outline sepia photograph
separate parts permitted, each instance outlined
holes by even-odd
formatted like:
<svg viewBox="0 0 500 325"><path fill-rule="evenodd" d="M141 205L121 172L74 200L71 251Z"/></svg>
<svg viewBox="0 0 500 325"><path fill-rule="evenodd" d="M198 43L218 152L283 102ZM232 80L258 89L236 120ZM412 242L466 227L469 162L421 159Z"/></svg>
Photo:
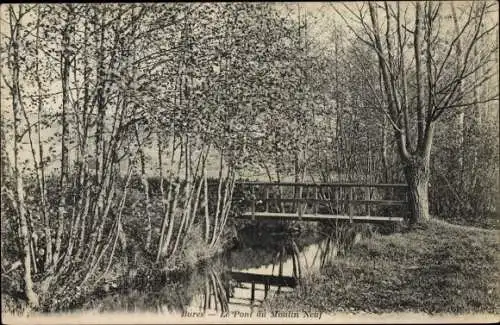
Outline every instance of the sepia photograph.
<svg viewBox="0 0 500 325"><path fill-rule="evenodd" d="M230 2L194 2L8 3L0 5L1 322L7 324L51 324L366 323L495 323L500 321L499 3L495 1L414 1Z"/></svg>

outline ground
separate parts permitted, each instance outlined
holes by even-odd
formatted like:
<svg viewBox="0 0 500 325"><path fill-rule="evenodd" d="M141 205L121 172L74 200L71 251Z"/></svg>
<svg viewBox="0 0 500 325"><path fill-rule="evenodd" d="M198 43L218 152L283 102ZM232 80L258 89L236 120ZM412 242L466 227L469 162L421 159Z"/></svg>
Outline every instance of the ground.
<svg viewBox="0 0 500 325"><path fill-rule="evenodd" d="M305 279L300 289L287 295L278 296L264 304L263 308L270 310L314 310L326 312L376 312L475 313L498 313L500 300L499 263L498 251L500 247L497 231L453 225L439 220L432 220L409 232L386 235L377 235L363 240L354 246L347 256L338 258L324 268L322 272Z"/></svg>

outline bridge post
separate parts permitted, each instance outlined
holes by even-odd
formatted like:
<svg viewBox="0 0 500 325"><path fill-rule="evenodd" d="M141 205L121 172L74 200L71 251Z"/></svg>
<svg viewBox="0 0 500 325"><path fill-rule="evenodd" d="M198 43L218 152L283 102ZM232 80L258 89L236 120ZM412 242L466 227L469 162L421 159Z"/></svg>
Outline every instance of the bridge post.
<svg viewBox="0 0 500 325"><path fill-rule="evenodd" d="M348 206L350 222L353 223L353 201L353 187L350 187L349 196Z"/></svg>
<svg viewBox="0 0 500 325"><path fill-rule="evenodd" d="M345 207L343 204L343 197L342 189L340 186L336 191L333 187L333 192L332 194L332 189L330 186L329 190L330 194L330 198L332 198L333 193L335 196L335 203L336 213L339 214ZM339 201L342 200L342 203L339 204Z"/></svg>
<svg viewBox="0 0 500 325"><path fill-rule="evenodd" d="M298 208L298 212L299 220L302 220L303 211L302 210L303 206L302 197L302 186L300 186L299 189Z"/></svg>
<svg viewBox="0 0 500 325"><path fill-rule="evenodd" d="M251 285L251 302L253 305L255 298L255 282L252 282Z"/></svg>
<svg viewBox="0 0 500 325"><path fill-rule="evenodd" d="M265 212L269 212L269 187L267 186L265 186L265 201L266 199L265 206Z"/></svg>
<svg viewBox="0 0 500 325"><path fill-rule="evenodd" d="M252 220L255 220L255 214L256 206L255 208L256 202L255 204L256 199L255 192L255 186L252 186L252 197L251 206Z"/></svg>
<svg viewBox="0 0 500 325"><path fill-rule="evenodd" d="M315 193L314 210L314 215L317 215L318 205L318 188L316 185L315 189Z"/></svg>
<svg viewBox="0 0 500 325"><path fill-rule="evenodd" d="M365 198L366 201L371 201L371 189L370 187L366 187ZM370 203L367 203L366 206L366 211L368 216L370 216L371 211L371 207Z"/></svg>

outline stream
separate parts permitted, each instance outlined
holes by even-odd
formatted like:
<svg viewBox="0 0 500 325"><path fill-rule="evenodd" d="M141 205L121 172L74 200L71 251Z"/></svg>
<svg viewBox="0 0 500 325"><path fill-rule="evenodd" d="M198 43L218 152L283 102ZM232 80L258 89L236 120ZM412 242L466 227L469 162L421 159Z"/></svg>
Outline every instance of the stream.
<svg viewBox="0 0 500 325"><path fill-rule="evenodd" d="M337 255L337 250L332 238L319 235L298 235L292 236L280 234L254 233L250 232L240 234L239 246L203 263L195 270L183 273L173 278L168 278L165 282L138 289L123 288L108 292L85 303L84 309L89 309L99 312L131 312L180 313L185 317L222 316L249 317L257 312L260 304L276 295L292 291L300 284L300 278L311 272L317 272L323 264Z"/></svg>

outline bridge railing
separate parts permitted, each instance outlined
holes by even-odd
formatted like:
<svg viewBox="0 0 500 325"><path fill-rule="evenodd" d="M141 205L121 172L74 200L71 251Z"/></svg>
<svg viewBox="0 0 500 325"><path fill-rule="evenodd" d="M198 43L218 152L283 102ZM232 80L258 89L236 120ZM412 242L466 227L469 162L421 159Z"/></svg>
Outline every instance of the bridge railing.
<svg viewBox="0 0 500 325"><path fill-rule="evenodd" d="M316 215L321 214L339 214L348 215L351 219L355 215L363 214L369 216L373 213L387 215L406 215L408 210L407 206L408 202L407 190L408 186L404 184L381 184L359 183L306 183L284 182L279 183L265 182L237 182L235 194L233 201L243 205L254 218L256 213L296 213L300 219L305 213ZM392 209L397 207L399 211Z"/></svg>

